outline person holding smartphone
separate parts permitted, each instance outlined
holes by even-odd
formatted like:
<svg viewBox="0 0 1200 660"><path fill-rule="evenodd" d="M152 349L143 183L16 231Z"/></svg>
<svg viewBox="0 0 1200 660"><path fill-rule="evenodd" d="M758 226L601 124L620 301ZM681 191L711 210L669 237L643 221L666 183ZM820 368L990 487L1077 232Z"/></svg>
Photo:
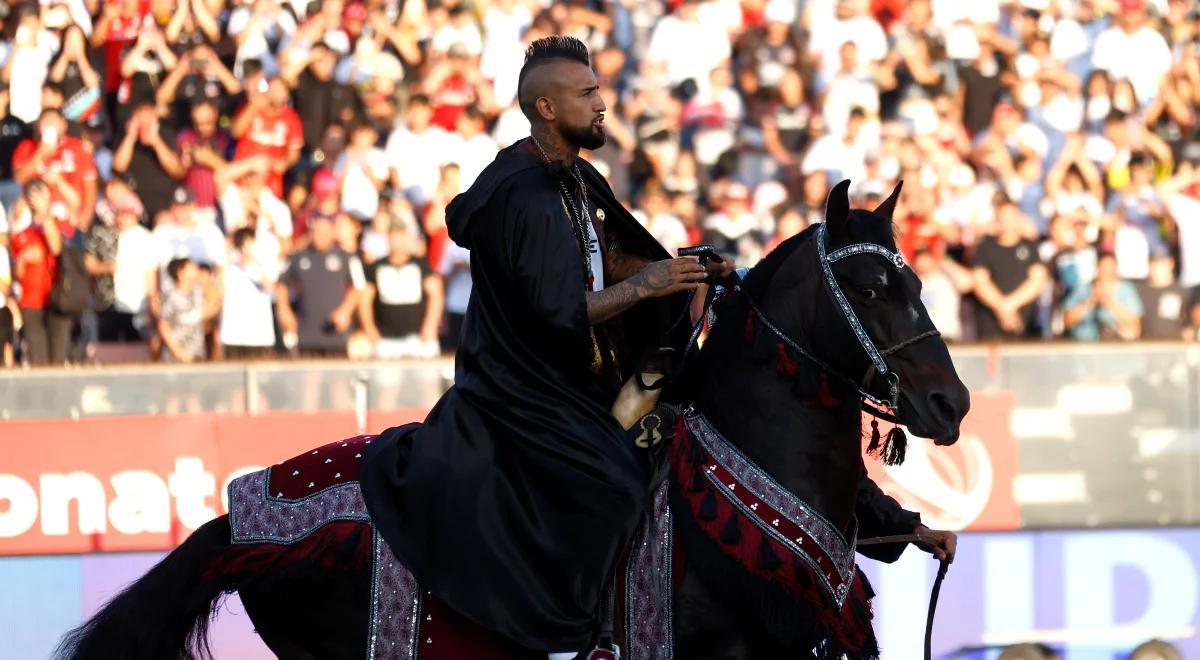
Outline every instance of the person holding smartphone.
<svg viewBox="0 0 1200 660"><path fill-rule="evenodd" d="M52 173L60 177L61 185L52 185L50 192L53 203L72 207L69 218L71 228L86 231L91 224L97 193L98 175L93 157L80 139L66 134L68 124L60 109L43 109L37 124L37 138L27 139L19 144L13 154L13 175L16 182L24 186L36 179L44 179ZM78 203L68 204L68 198L77 198Z"/></svg>

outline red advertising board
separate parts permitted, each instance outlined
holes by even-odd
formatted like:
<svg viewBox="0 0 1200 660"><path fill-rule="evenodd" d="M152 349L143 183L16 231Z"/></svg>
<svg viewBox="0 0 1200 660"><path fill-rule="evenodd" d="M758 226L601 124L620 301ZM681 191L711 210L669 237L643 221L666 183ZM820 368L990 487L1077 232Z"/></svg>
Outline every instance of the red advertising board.
<svg viewBox="0 0 1200 660"><path fill-rule="evenodd" d="M0 425L0 555L169 549L206 521L225 512L225 487L231 479L339 438L354 435L355 423L352 413L273 413L255 416L211 414L6 422ZM372 415L372 428L378 429L424 418L425 410L402 410Z"/></svg>
<svg viewBox="0 0 1200 660"><path fill-rule="evenodd" d="M936 447L931 441L910 436L906 460L902 466L884 466L878 460L867 457L868 473L884 491L896 498L905 508L921 512L925 523L931 527L958 530L986 531L1018 529L1021 516L1012 491L1018 467L1016 442L1010 430L1010 421L1015 399L1011 392L972 392L971 410L963 422L959 441L950 447Z"/></svg>

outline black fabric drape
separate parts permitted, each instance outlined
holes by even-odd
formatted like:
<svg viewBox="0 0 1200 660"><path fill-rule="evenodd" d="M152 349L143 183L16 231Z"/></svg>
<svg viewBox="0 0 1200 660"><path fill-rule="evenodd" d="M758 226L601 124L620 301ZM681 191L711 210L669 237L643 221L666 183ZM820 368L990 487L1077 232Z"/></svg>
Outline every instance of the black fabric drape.
<svg viewBox="0 0 1200 660"><path fill-rule="evenodd" d="M447 206L450 237L471 251L473 290L456 359L455 383L421 424L391 429L374 442L364 458L361 483L371 517L396 554L428 590L472 621L536 650L580 650L590 639L602 589L645 508L650 475L646 462L608 411L615 393L591 371L592 342L587 319L580 250L562 204L554 176L524 140L501 152L470 189ZM607 233L617 236L624 251L659 260L669 256L617 201L593 167L580 161L592 203L605 211ZM644 301L621 321L633 353L657 345L685 302L677 297Z"/></svg>

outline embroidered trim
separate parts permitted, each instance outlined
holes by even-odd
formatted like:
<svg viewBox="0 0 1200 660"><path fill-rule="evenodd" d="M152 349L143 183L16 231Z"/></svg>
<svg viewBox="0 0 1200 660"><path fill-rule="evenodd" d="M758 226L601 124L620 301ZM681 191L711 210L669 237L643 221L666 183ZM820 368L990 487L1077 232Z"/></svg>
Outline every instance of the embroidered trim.
<svg viewBox="0 0 1200 660"><path fill-rule="evenodd" d="M669 485L665 480L655 492L652 507L645 517L638 540L627 562L625 580L625 608L626 654L629 660L672 660L674 647L673 630L673 523L669 500Z"/></svg>
<svg viewBox="0 0 1200 660"><path fill-rule="evenodd" d="M270 467L235 479L228 487L232 544L245 544L266 542L284 544L297 542L331 522L344 520L370 522L358 483L354 481L336 485L300 499L280 499L269 494Z"/></svg>
<svg viewBox="0 0 1200 660"><path fill-rule="evenodd" d="M853 521L848 543L835 526L776 481L731 444L699 412L684 416L684 424L691 438L703 448L708 457L702 464L702 471L710 486L758 528L784 546L803 561L841 609L855 576L855 542L858 524Z"/></svg>
<svg viewBox="0 0 1200 660"><path fill-rule="evenodd" d="M415 578L395 557L387 543L375 531L374 538L374 569L372 575L372 596L369 641L367 660L415 660L417 656L417 643L422 596L422 592Z"/></svg>

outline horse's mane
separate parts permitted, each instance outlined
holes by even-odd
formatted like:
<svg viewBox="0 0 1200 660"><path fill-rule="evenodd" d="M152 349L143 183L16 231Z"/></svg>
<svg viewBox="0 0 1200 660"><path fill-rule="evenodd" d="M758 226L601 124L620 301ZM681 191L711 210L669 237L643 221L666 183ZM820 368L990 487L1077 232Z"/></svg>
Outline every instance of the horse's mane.
<svg viewBox="0 0 1200 660"><path fill-rule="evenodd" d="M716 322L704 347L704 353L718 357L734 348L733 343L754 339L748 324L753 323L750 317L750 307L745 300L746 295L756 301L761 301L765 298L768 287L785 263L796 251L809 244L816 233L817 225L812 225L796 235L784 241L752 268L742 280L739 293L727 294L713 306Z"/></svg>

